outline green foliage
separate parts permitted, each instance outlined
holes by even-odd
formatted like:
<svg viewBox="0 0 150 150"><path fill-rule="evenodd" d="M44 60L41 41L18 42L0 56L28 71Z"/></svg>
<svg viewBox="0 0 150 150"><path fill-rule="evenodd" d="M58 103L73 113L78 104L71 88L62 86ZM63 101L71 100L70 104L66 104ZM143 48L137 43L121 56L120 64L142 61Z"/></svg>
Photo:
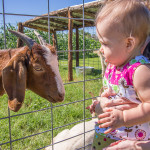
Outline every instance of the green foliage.
<svg viewBox="0 0 150 150"><path fill-rule="evenodd" d="M9 48L15 48L17 43L17 37L11 34L8 30L8 29L15 30L16 30L16 28L10 24L8 24L7 23L5 32L6 40L6 47ZM0 31L0 49L3 49L4 47L4 28L5 27L1 26Z"/></svg>
<svg viewBox="0 0 150 150"><path fill-rule="evenodd" d="M92 50L99 49L100 45L99 41L95 38L97 36L90 34L92 33L85 32L84 35L84 41L85 57L89 57L98 56L86 50ZM7 23L5 32L6 36L6 48L15 48L17 44L17 37L9 32L8 29L14 30L18 30L17 29L16 27L11 25L12 24L8 24ZM58 51L64 51L68 50L68 34L65 30L64 32L57 32L57 43ZM83 58L83 30L79 30L79 49L81 52L79 53L79 57L82 58ZM24 32L25 34L35 40L37 43L38 41L33 31L33 29L25 28L24 27ZM4 28L2 25L0 28L0 49L4 49ZM45 40L49 43L49 37L47 32L39 31L38 31ZM73 40L72 42L73 46L73 50L76 50L76 34L77 33L73 32ZM65 58L67 59L68 58L68 54L66 51L63 55L63 58ZM50 35L50 41L52 45L52 35ZM75 58L75 53L73 53L73 58ZM62 58L60 55L59 59L61 59Z"/></svg>
<svg viewBox="0 0 150 150"><path fill-rule="evenodd" d="M10 23L6 25L5 30L6 44L6 48L16 48L17 43L17 39L19 39L14 35L8 31L8 29L17 31L17 29L14 25L13 27ZM34 33L33 29L25 28L24 29L24 33L28 36L33 39L38 43L39 43L39 42L35 34ZM0 49L4 49L5 45L4 44L4 28L2 25L0 28ZM48 40L48 33L46 32L38 31L41 35L46 41L48 43L49 43ZM51 43L52 45L52 42Z"/></svg>
<svg viewBox="0 0 150 150"><path fill-rule="evenodd" d="M87 57L91 57L96 56L97 58L97 55L96 55L91 52L90 51L90 54L88 50L92 50L92 51L100 48L100 44L98 40L95 38L96 36L91 34L87 32L85 32L84 39L84 43L85 55L86 59ZM58 32L57 33L57 37L58 49L59 51L64 50L62 51L68 50L68 33ZM79 50L80 50L79 54L79 58L83 58L83 30L79 30ZM77 33L73 32L73 37L72 35L73 40L72 42L73 46L73 50L76 50L76 34ZM68 58L68 54L66 53L64 53L63 58ZM73 58L75 58L75 53L73 53ZM59 57L60 59L62 58L60 57Z"/></svg>

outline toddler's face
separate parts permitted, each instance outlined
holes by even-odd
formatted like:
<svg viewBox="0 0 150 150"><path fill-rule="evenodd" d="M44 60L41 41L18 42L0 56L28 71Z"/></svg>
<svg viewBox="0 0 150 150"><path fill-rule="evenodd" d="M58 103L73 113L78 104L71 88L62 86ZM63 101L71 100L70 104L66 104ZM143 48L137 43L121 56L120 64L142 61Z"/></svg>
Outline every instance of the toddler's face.
<svg viewBox="0 0 150 150"><path fill-rule="evenodd" d="M129 56L128 52L127 51L127 46L126 39L118 30L117 32L117 27L112 27L109 21L105 21L105 20L103 21L98 23L97 26L97 32L99 40L101 44L101 46L100 50L104 57L105 57L105 61L115 65L117 66L121 66L122 65L128 60Z"/></svg>

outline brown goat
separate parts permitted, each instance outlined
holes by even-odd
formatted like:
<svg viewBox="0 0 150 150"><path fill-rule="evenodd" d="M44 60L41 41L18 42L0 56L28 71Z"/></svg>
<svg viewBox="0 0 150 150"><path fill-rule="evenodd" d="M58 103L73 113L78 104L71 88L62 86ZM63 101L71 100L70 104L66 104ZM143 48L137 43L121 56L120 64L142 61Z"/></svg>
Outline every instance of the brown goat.
<svg viewBox="0 0 150 150"><path fill-rule="evenodd" d="M19 48L14 49L0 50L0 95L2 95L6 92L8 96L8 105L10 109L16 112L20 109L23 103L26 89L29 89L49 101L54 103L63 101L64 99L65 92L62 80L60 76L57 57L55 48L52 46L46 43L45 42L40 35L36 32L35 32L40 42L40 44L38 44L33 40L24 34L16 31L8 30L12 33L23 40L27 45L27 46Z"/></svg>

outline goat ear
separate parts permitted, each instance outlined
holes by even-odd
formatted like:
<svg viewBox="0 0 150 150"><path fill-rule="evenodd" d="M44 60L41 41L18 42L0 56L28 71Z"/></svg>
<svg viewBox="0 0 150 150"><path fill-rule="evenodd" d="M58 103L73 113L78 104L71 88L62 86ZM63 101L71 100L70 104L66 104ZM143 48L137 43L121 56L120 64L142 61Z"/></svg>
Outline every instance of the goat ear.
<svg viewBox="0 0 150 150"><path fill-rule="evenodd" d="M27 72L25 64L25 58L24 56L20 56L23 54L18 54L12 58L5 67L2 71L2 78L3 86L8 96L8 105L11 110L17 112L21 107L23 103L25 95L26 83Z"/></svg>

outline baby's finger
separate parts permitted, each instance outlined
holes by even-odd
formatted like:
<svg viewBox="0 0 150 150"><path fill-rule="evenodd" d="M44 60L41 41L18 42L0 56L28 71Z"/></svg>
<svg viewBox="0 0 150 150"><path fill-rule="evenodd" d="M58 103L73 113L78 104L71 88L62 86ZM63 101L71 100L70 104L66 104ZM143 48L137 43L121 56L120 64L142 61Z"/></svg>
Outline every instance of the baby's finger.
<svg viewBox="0 0 150 150"><path fill-rule="evenodd" d="M111 131L114 131L114 128L110 127L108 127L110 128L103 133L106 134L113 132Z"/></svg>
<svg viewBox="0 0 150 150"><path fill-rule="evenodd" d="M111 113L110 115L110 112L106 112L101 114L97 117L100 118L110 117Z"/></svg>
<svg viewBox="0 0 150 150"><path fill-rule="evenodd" d="M111 126L113 124L110 122L106 122L106 123L101 124L100 123L99 128L106 128Z"/></svg>
<svg viewBox="0 0 150 150"><path fill-rule="evenodd" d="M109 107L105 107L103 110L104 112L108 112L108 111L113 109L122 110L120 111L126 110L137 107L139 105L137 104L122 104L124 105L113 106Z"/></svg>
<svg viewBox="0 0 150 150"><path fill-rule="evenodd" d="M109 146L105 148L105 150L118 150L119 149L119 150L129 150L130 148L129 148L130 146L127 146L127 147L125 145L127 145L128 144L129 145L129 142L124 139L123 140L120 140L112 143ZM123 143L124 146L121 145L122 144L122 142L125 142L125 143ZM134 149L131 147L131 149ZM126 141L126 142L125 142ZM127 143L126 142L127 142ZM134 146L135 147L135 146Z"/></svg>
<svg viewBox="0 0 150 150"><path fill-rule="evenodd" d="M105 118L98 120L98 124L102 124L107 122L111 122L111 121L110 117L105 117Z"/></svg>
<svg viewBox="0 0 150 150"><path fill-rule="evenodd" d="M127 110L132 108L134 108L138 106L138 104L124 104L124 105L115 106L114 108L119 110ZM113 108L113 107L112 108Z"/></svg>
<svg viewBox="0 0 150 150"><path fill-rule="evenodd" d="M113 100L110 100L105 103L106 108L107 107L111 107L119 105L129 104L133 104L133 103L127 100L121 99L117 99Z"/></svg>
<svg viewBox="0 0 150 150"><path fill-rule="evenodd" d="M118 145L113 145L115 146L110 146L104 149L107 150L118 150ZM120 150L121 150L121 149L120 148Z"/></svg>
<svg viewBox="0 0 150 150"><path fill-rule="evenodd" d="M115 107L105 107L103 110L103 112L109 112L109 110L115 109Z"/></svg>
<svg viewBox="0 0 150 150"><path fill-rule="evenodd" d="M134 103L129 100L124 98L119 98L114 100L114 105L115 103L118 104L130 104Z"/></svg>
<svg viewBox="0 0 150 150"><path fill-rule="evenodd" d="M117 94L115 93L107 92L103 92L101 95L101 97L105 97L114 96Z"/></svg>
<svg viewBox="0 0 150 150"><path fill-rule="evenodd" d="M127 140L125 139L121 140L119 140L110 144L110 146L114 146L120 143L121 142Z"/></svg>
<svg viewBox="0 0 150 150"><path fill-rule="evenodd" d="M116 104L119 104L114 102L116 100L108 100L110 101L105 101L105 107L109 107L116 106Z"/></svg>
<svg viewBox="0 0 150 150"><path fill-rule="evenodd" d="M108 147L103 150L117 150L118 146L114 146L112 147Z"/></svg>

